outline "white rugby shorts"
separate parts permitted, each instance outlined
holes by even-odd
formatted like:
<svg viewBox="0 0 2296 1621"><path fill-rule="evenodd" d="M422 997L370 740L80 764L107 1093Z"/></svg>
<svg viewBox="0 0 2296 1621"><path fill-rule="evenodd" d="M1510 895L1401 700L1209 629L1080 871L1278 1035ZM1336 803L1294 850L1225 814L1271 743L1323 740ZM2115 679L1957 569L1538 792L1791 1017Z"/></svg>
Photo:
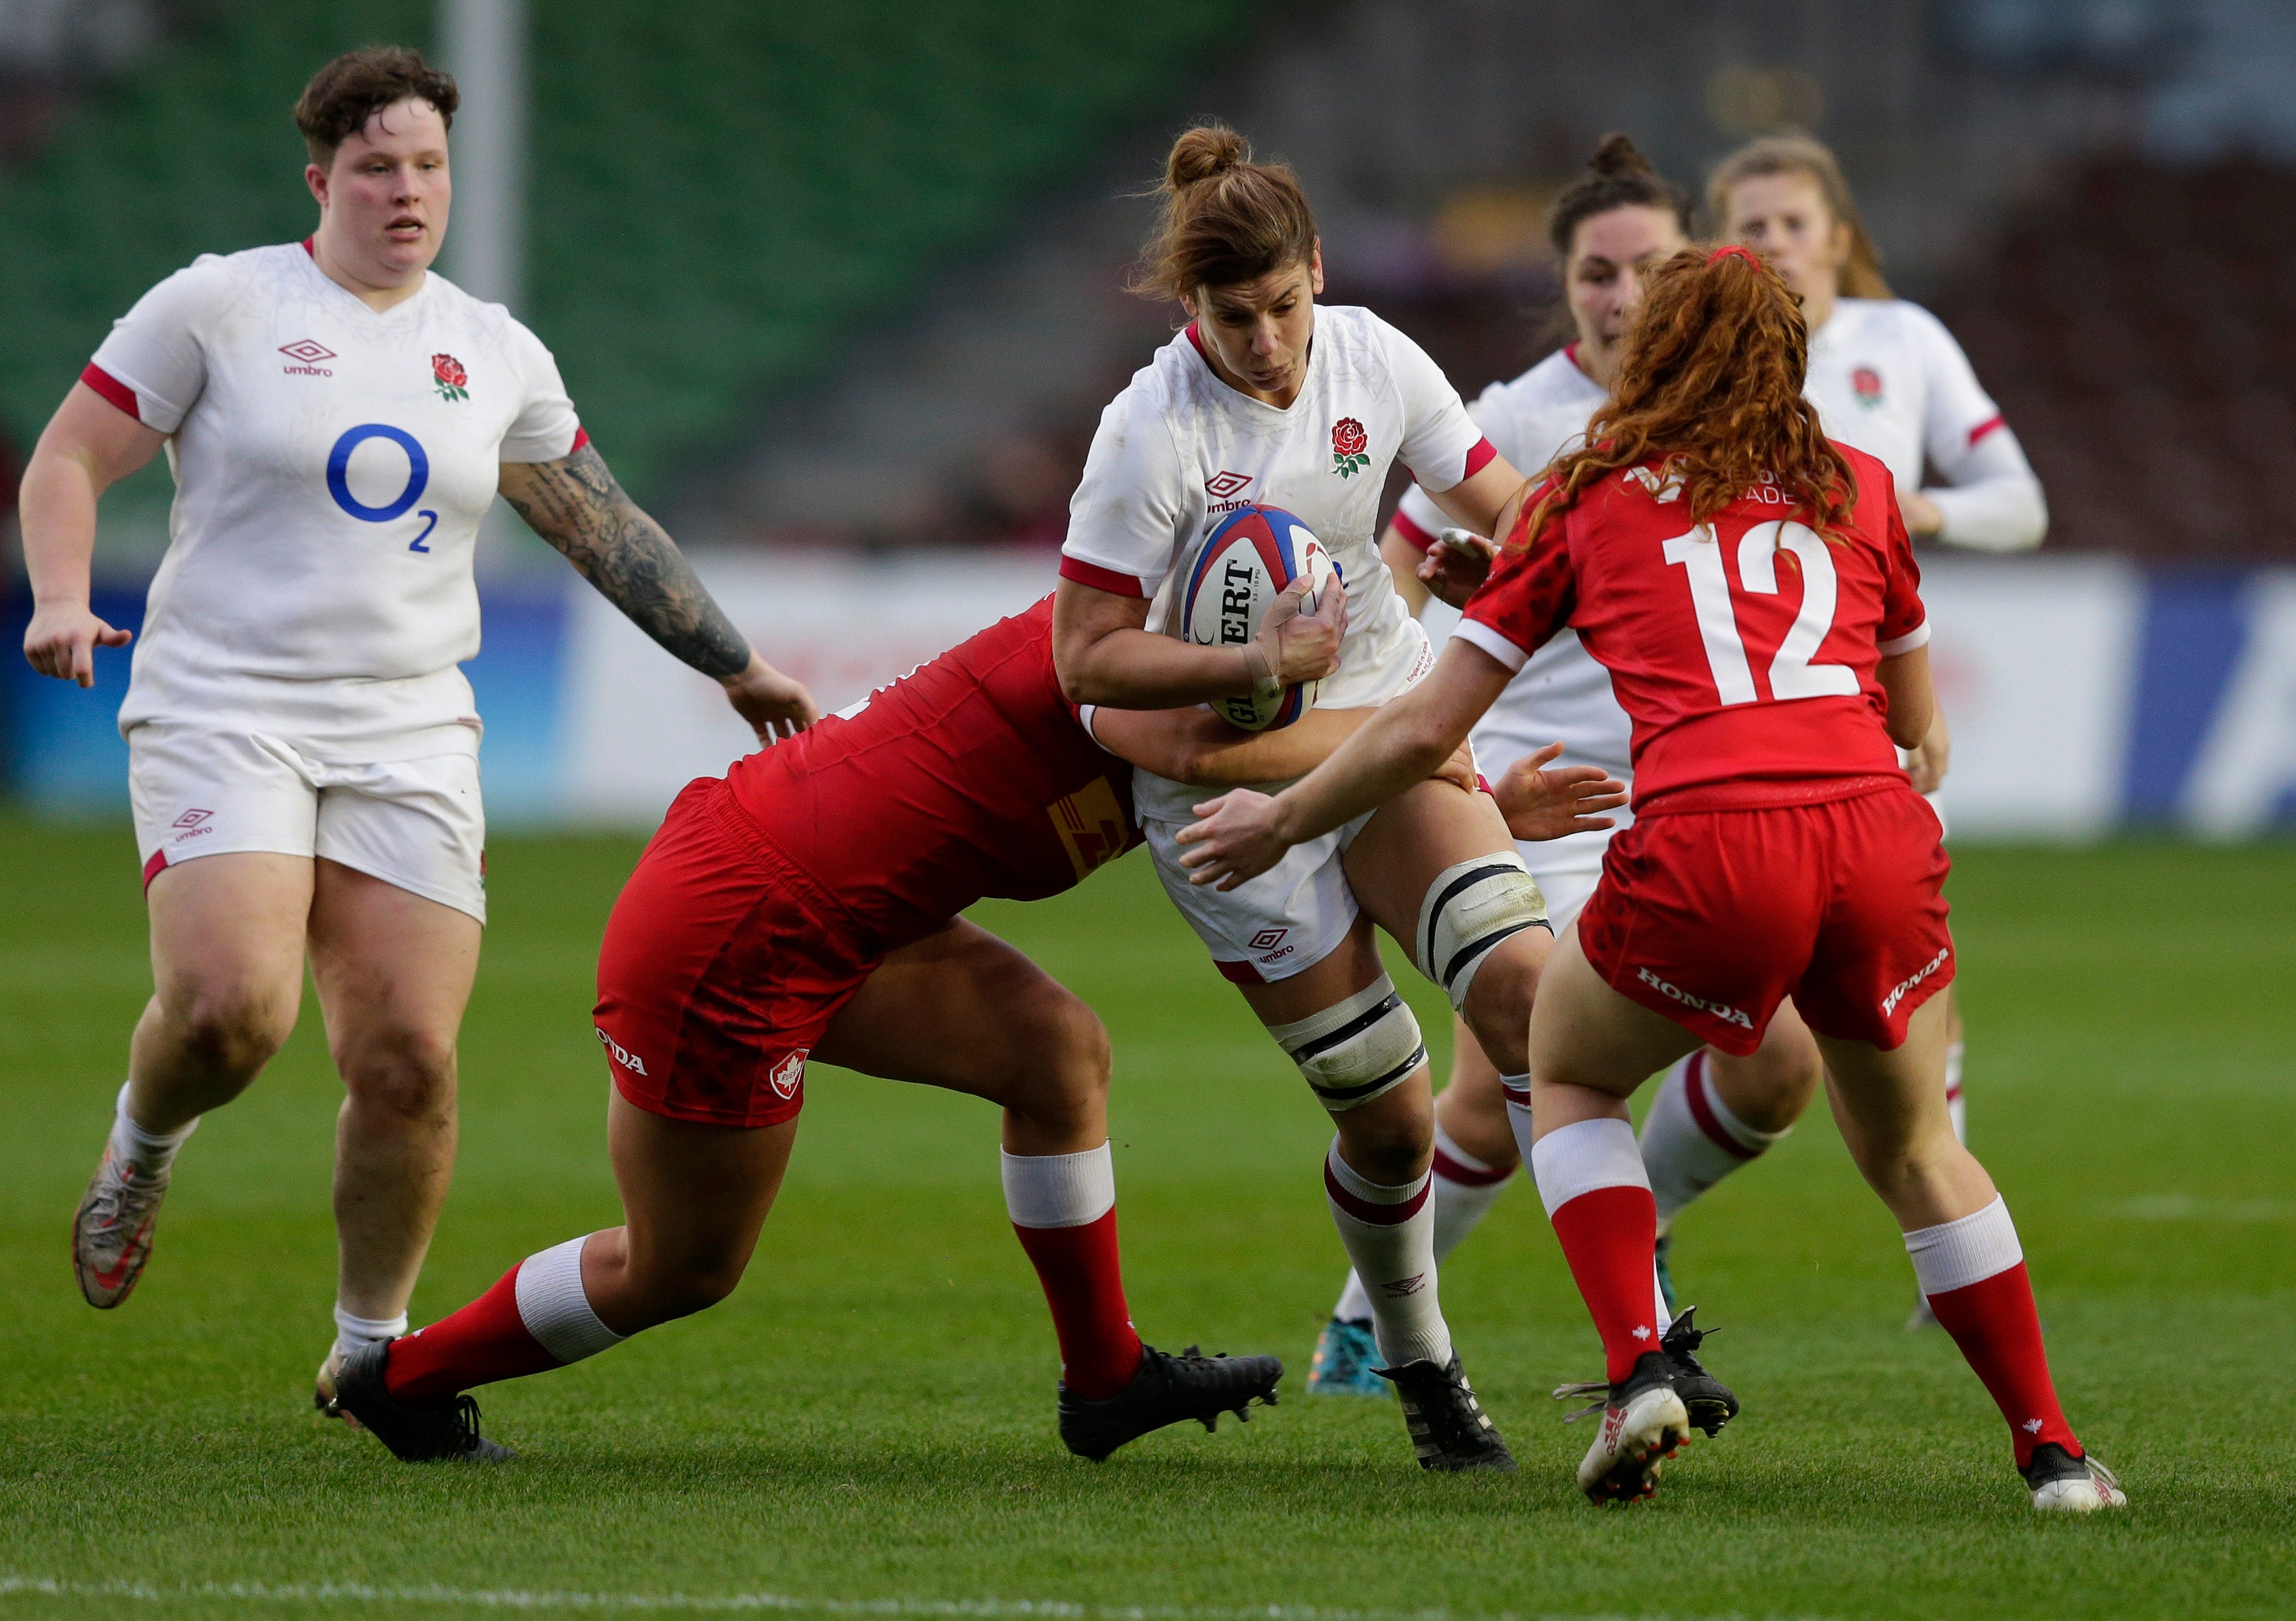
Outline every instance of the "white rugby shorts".
<svg viewBox="0 0 2296 1621"><path fill-rule="evenodd" d="M1180 824L1144 817L1142 823L1160 880L1180 913L1207 946L1222 976L1242 985L1286 979L1316 964L1339 947L1353 928L1360 910L1343 871L1343 856L1373 813L1368 813L1331 832L1291 848L1275 868L1228 891L1192 884L1178 858L1189 847L1177 842Z"/></svg>
<svg viewBox="0 0 2296 1621"><path fill-rule="evenodd" d="M254 852L329 859L486 921L483 875L484 826L478 759L467 751L388 762L346 765L314 759L278 735L149 721L128 730L131 803L146 887L163 868L207 855Z"/></svg>

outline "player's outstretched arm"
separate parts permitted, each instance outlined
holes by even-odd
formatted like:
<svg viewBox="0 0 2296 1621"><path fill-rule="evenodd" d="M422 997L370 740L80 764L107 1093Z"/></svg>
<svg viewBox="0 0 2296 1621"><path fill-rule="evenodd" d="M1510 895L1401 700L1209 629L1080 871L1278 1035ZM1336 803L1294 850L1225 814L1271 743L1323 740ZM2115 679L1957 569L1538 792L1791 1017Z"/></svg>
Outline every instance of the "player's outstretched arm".
<svg viewBox="0 0 2296 1621"><path fill-rule="evenodd" d="M804 686L766 664L728 619L666 532L628 497L594 447L586 444L559 462L502 463L499 489L536 533L561 552L597 590L675 658L726 685L731 703L766 744L818 720L821 712Z"/></svg>
<svg viewBox="0 0 2296 1621"><path fill-rule="evenodd" d="M1478 647L1455 638L1424 682L1381 708L1323 765L1273 798L1242 789L1194 807L1200 820L1179 832L1178 841L1193 847L1180 858L1193 882L1229 889L1272 868L1286 850L1385 803L1437 772L1512 679L1513 672Z"/></svg>
<svg viewBox="0 0 2296 1621"><path fill-rule="evenodd" d="M23 642L27 660L41 674L92 686L94 648L126 646L133 633L111 626L89 610L90 577L99 497L110 485L146 465L166 439L83 383L75 383L40 438L23 477L20 503L22 548L36 606Z"/></svg>

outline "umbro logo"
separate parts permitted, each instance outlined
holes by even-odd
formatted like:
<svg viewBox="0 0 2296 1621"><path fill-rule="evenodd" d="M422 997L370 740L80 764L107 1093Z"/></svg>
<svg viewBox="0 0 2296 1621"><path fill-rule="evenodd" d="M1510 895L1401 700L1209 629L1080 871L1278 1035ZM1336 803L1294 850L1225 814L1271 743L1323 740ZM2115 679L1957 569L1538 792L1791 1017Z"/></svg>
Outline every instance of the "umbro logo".
<svg viewBox="0 0 2296 1621"><path fill-rule="evenodd" d="M1283 942L1289 930L1285 928L1278 927L1261 930L1253 937L1249 943L1252 950L1263 952L1272 950Z"/></svg>
<svg viewBox="0 0 2296 1621"><path fill-rule="evenodd" d="M187 810L171 824L177 829L189 829L196 827L210 819L214 813L210 810L195 808Z"/></svg>
<svg viewBox="0 0 2296 1621"><path fill-rule="evenodd" d="M1252 476L1223 471L1205 481L1206 493L1215 501L1224 501L1241 493L1252 482Z"/></svg>
<svg viewBox="0 0 2296 1621"><path fill-rule="evenodd" d="M332 371L318 363L337 358L336 353L315 340L307 339L279 347L279 351L299 364L282 368L284 373L321 376L332 376Z"/></svg>

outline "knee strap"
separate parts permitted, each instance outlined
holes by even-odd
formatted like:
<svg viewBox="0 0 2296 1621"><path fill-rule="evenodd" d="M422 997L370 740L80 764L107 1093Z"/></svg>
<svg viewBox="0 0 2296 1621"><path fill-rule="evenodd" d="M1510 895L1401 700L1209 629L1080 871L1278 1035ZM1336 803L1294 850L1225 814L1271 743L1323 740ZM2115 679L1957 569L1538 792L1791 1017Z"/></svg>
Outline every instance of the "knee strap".
<svg viewBox="0 0 2296 1621"><path fill-rule="evenodd" d="M1328 1009L1297 1022L1270 1027L1270 1033L1300 1068L1326 1110L1338 1113L1367 1103L1398 1085L1426 1062L1426 1052L1416 1019L1384 972L1371 986Z"/></svg>
<svg viewBox="0 0 2296 1621"><path fill-rule="evenodd" d="M1551 926L1544 896L1517 853L1509 849L1456 864L1441 872L1428 888L1415 933L1415 953L1422 972L1446 990L1455 1010L1463 1010L1473 976L1490 952L1506 937L1533 926Z"/></svg>

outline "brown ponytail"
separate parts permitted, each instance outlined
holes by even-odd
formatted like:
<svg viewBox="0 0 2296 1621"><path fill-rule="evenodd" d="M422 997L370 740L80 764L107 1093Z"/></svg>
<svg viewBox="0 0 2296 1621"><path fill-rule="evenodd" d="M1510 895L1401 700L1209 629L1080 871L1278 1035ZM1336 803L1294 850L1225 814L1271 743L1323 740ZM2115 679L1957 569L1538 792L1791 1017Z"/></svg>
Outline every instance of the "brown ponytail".
<svg viewBox="0 0 2296 1621"><path fill-rule="evenodd" d="M1708 201L1717 231L1726 230L1729 192L1746 179L1786 174L1801 174L1816 182L1834 219L1850 227L1850 255L1840 274L1839 296L1886 299L1894 296L1883 274L1882 256L1861 221L1853 196L1833 152L1822 143L1802 134L1763 136L1743 145L1723 160L1709 181Z"/></svg>
<svg viewBox="0 0 2296 1621"><path fill-rule="evenodd" d="M1176 299L1193 297L1200 290L1250 282L1312 258L1317 238L1312 214L1296 176L1288 165L1255 163L1244 137L1225 125L1211 123L1187 129L1174 143L1158 192L1165 199L1157 228L1145 246L1130 290L1146 296Z"/></svg>
<svg viewBox="0 0 2296 1621"><path fill-rule="evenodd" d="M1613 396L1591 421L1582 446L1558 456L1546 471L1555 487L1520 520L1508 544L1521 549L1535 542L1550 515L1570 506L1587 486L1620 469L1660 460L1668 478L1679 482L1688 525L1705 525L1735 497L1772 479L1815 530L1833 539L1846 528L1857 494L1848 458L1824 434L1816 408L1803 397L1808 339L1799 300L1775 269L1748 249L1680 252L1645 274L1644 304L1626 338Z"/></svg>

